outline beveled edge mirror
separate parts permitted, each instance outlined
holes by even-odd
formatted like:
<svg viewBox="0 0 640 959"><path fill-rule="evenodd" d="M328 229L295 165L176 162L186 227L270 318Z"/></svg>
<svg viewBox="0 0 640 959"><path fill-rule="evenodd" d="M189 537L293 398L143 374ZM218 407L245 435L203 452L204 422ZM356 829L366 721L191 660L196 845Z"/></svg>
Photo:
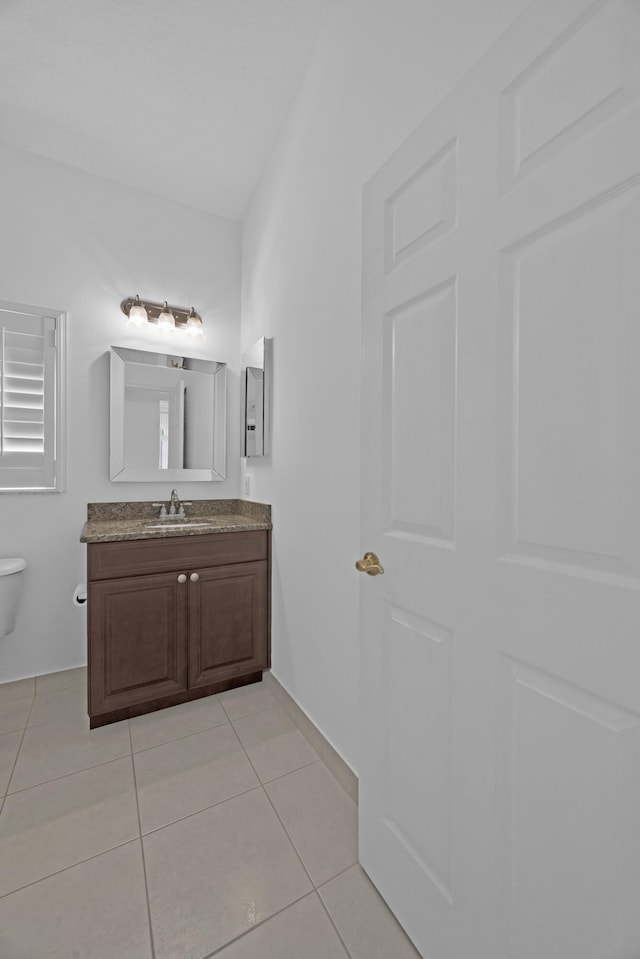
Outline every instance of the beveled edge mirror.
<svg viewBox="0 0 640 959"><path fill-rule="evenodd" d="M247 458L263 457L269 455L271 448L271 404L273 345L273 339L264 337L241 355L241 391L242 397L241 408L241 456Z"/></svg>
<svg viewBox="0 0 640 959"><path fill-rule="evenodd" d="M221 362L204 360L176 354L172 355L112 346L110 352L110 477L112 482L165 482L221 481L225 479L226 471L226 381L227 365ZM127 379L127 364L131 370L138 366L157 367L170 374L175 370L177 380L186 371L200 373L211 377L213 402L206 415L206 425L201 426L201 438L204 444L211 446L210 462L204 468L170 467L165 468L127 464L125 452L126 424L125 420Z"/></svg>

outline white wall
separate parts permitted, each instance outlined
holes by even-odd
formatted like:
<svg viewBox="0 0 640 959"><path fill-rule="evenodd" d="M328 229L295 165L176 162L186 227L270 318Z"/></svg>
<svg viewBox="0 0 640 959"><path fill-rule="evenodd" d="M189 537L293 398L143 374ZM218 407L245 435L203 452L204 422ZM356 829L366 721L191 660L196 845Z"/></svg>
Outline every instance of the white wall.
<svg viewBox="0 0 640 959"><path fill-rule="evenodd" d="M359 542L359 410L361 247L361 191L364 183L528 3L524 0L353 0L338 6L323 33L305 83L245 220L243 236L243 350L263 335L274 336L274 394L272 455L266 462L248 461L253 498L273 503L274 524L273 672L348 762L358 770L358 575L352 567L360 552L377 544Z"/></svg>
<svg viewBox="0 0 640 959"><path fill-rule="evenodd" d="M194 305L204 320L207 337L202 346L180 339L185 354L229 362L227 472L226 482L179 484L183 499L237 497L239 476L239 373L240 225L25 153L0 147L0 299L68 311L68 490L60 494L0 494L0 555L23 555L29 564L16 632L0 640L0 683L86 663L86 612L71 604L75 583L85 580L85 546L78 541L89 501L168 499L171 484L116 484L109 482L108 351L111 345L175 352L177 341L161 335L146 337L127 328L118 304L126 296L135 294L184 306Z"/></svg>

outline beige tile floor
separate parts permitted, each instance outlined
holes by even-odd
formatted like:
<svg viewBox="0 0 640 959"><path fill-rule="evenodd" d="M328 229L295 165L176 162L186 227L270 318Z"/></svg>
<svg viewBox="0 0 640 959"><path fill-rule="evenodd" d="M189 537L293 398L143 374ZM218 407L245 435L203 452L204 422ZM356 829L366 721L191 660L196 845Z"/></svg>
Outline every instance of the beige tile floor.
<svg viewBox="0 0 640 959"><path fill-rule="evenodd" d="M90 731L86 715L86 671L71 670L48 677L0 685L0 958L9 959L206 959L416 959L417 953L357 863L357 808L264 683Z"/></svg>

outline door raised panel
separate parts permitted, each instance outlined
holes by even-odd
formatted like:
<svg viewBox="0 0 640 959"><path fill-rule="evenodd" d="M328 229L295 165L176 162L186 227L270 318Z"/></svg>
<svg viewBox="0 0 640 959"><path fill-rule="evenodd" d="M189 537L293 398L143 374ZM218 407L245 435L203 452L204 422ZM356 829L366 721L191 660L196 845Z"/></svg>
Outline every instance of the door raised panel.
<svg viewBox="0 0 640 959"><path fill-rule="evenodd" d="M596 2L563 32L505 89L502 106L501 153L508 159L505 185L528 175L576 140L587 135L615 114L637 101L640 81L640 12L634 2Z"/></svg>
<svg viewBox="0 0 640 959"><path fill-rule="evenodd" d="M387 272L409 257L417 253L455 227L457 212L457 141L453 139L431 157L398 189L387 199L385 206L385 262Z"/></svg>
<svg viewBox="0 0 640 959"><path fill-rule="evenodd" d="M176 574L158 574L125 580L113 580L91 584L89 601L90 713L94 714L160 698L184 690L187 684L185 647L186 627L186 585L177 583Z"/></svg>
<svg viewBox="0 0 640 959"><path fill-rule="evenodd" d="M232 677L242 672L250 672L268 668L267 604L268 600L268 571L266 562L201 570L197 582L189 582L189 686L196 687Z"/></svg>
<svg viewBox="0 0 640 959"><path fill-rule="evenodd" d="M454 637L451 630L406 610L387 606L383 673L386 677L383 726L386 738L383 753L385 791L384 806L385 824L403 845L421 871L427 874L442 896L452 903L452 662Z"/></svg>
<svg viewBox="0 0 640 959"><path fill-rule="evenodd" d="M635 828L640 792L635 771L640 755L640 716L539 670L505 657L502 666L500 698L505 733L501 773L501 865L503 873L505 955L512 959L540 959L540 943L544 943L544 959L627 957L640 954L639 886L635 865L640 855L640 836ZM625 942L618 941L623 928Z"/></svg>
<svg viewBox="0 0 640 959"><path fill-rule="evenodd" d="M451 545L454 537L455 480L456 330L456 284L453 278L398 308L386 316L384 371L387 379L384 390L391 402L385 412L386 430L384 480L390 530Z"/></svg>
<svg viewBox="0 0 640 959"><path fill-rule="evenodd" d="M627 273L626 249L640 240L640 204L636 187L621 191L611 191L515 243L503 253L502 305L503 401L500 406L503 469L500 475L500 551L604 574L637 577L638 570L626 544L623 517L638 513L628 495L630 472L637 473L637 461L632 452L640 422L640 411L624 407L623 399L630 373L640 359L635 335L629 337L632 279Z"/></svg>

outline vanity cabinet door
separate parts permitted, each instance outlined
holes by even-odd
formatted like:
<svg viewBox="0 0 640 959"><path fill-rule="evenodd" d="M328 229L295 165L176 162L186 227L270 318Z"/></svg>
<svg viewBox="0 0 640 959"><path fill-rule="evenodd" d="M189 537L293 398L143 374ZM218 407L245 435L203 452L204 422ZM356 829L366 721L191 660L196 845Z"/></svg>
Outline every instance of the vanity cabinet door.
<svg viewBox="0 0 640 959"><path fill-rule="evenodd" d="M90 583L88 633L89 643L89 711L91 716L160 699L186 689L187 683L186 637L188 580L179 583L177 573L162 573L152 575Z"/></svg>
<svg viewBox="0 0 640 959"><path fill-rule="evenodd" d="M268 562L262 561L199 570L189 576L189 687L204 686L268 668L269 664L268 609Z"/></svg>

